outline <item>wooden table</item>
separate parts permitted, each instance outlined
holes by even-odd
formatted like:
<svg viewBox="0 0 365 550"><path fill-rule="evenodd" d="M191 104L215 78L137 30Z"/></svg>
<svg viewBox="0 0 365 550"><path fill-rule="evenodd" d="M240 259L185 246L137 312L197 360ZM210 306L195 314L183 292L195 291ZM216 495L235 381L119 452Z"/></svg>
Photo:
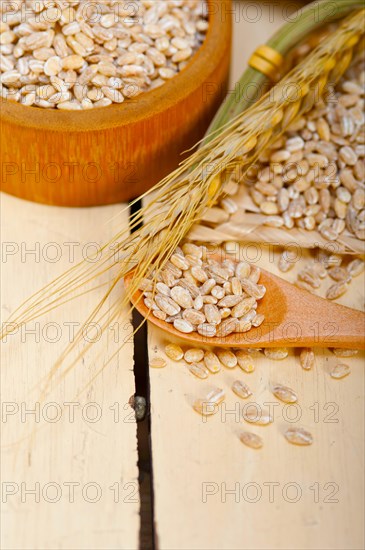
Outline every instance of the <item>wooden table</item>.
<svg viewBox="0 0 365 550"><path fill-rule="evenodd" d="M319 351L315 370L306 373L299 367L297 355L279 363L258 357L256 371L250 375L228 370L211 377L209 383L226 388L228 395L224 412L204 422L192 409L191 402L209 385L192 377L183 365L169 362L165 369L150 369L150 417L139 425L139 455L137 449L137 426L129 401L135 390L133 340L129 341L98 377L94 376L118 347L120 334L129 334L130 324L110 324L106 347L93 345L69 375L53 384L51 393L42 398L42 385L55 362L95 302L95 295L87 295L31 323L26 329L8 338L2 352L2 548L7 549L115 549L158 548L162 550L285 549L363 549L364 382L363 355L351 359L352 374L343 381L334 381L327 375L336 358L326 350ZM32 293L76 263L128 222L127 213L121 214L121 205L83 210L43 207L1 194L2 248L2 320ZM237 436L243 425L239 409L229 386L235 377L247 380L258 403L275 404L269 390L271 382L280 381L295 388L300 395L299 407L274 406L275 422L270 427L258 429L266 444L258 453L242 445ZM270 11L267 5L235 4L232 85L245 67L250 53L280 26L285 15L281 3ZM288 445L281 433L295 418L314 433L315 443L308 449ZM150 357L164 348L164 334L150 326L148 333L148 350ZM363 277L342 302L358 308L364 302ZM148 515L151 507L146 466L151 454L153 481L153 519ZM147 362L137 353L137 384L147 376ZM276 269L268 250L263 249L259 264ZM98 334L85 334L81 348ZM139 513L141 493L143 498L142 532ZM137 460L144 475L139 481ZM148 420L151 424L149 447Z"/></svg>

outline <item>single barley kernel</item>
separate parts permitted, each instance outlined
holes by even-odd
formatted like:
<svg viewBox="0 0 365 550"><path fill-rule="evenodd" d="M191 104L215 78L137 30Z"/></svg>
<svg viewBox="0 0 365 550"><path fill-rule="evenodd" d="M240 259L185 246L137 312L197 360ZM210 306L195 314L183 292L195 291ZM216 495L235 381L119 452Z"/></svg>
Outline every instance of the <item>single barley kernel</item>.
<svg viewBox="0 0 365 550"><path fill-rule="evenodd" d="M348 287L346 283L340 282L334 284L329 287L326 293L326 298L332 300L336 299L343 295L346 291Z"/></svg>
<svg viewBox="0 0 365 550"><path fill-rule="evenodd" d="M223 299L224 295L225 297L225 292L222 286L217 285L212 289L211 294L213 296L219 300Z"/></svg>
<svg viewBox="0 0 365 550"><path fill-rule="evenodd" d="M239 367L243 370L248 373L252 373L255 369L255 365L253 359L250 354L243 350L236 351L236 355Z"/></svg>
<svg viewBox="0 0 365 550"><path fill-rule="evenodd" d="M297 445L301 446L310 445L313 443L313 436L309 432L302 428L298 427L293 427L285 431L284 435L288 442Z"/></svg>
<svg viewBox="0 0 365 550"><path fill-rule="evenodd" d="M241 282L243 290L250 296L254 297L257 301L258 300L262 299L265 294L266 290L266 288L262 285L257 284L250 279L242 279Z"/></svg>
<svg viewBox="0 0 365 550"><path fill-rule="evenodd" d="M309 370L313 368L315 362L315 358L314 351L310 348L303 348L300 353L300 361L301 365L304 370Z"/></svg>
<svg viewBox="0 0 365 550"><path fill-rule="evenodd" d="M197 326L197 332L202 336L206 338L211 338L216 336L217 329L215 324L203 323Z"/></svg>
<svg viewBox="0 0 365 550"><path fill-rule="evenodd" d="M229 308L225 307L220 310L221 315L221 319L223 320L231 316L232 310Z"/></svg>
<svg viewBox="0 0 365 550"><path fill-rule="evenodd" d="M231 280L232 295L242 295L242 286L239 278L238 277L233 277Z"/></svg>
<svg viewBox="0 0 365 550"><path fill-rule="evenodd" d="M345 377L350 374L351 370L349 366L345 364L339 363L331 370L330 375L333 378L337 379L341 379Z"/></svg>
<svg viewBox="0 0 365 550"><path fill-rule="evenodd" d="M213 402L218 404L222 403L225 398L225 393L223 389L217 388L212 389L207 395L207 399L209 402Z"/></svg>
<svg viewBox="0 0 365 550"><path fill-rule="evenodd" d="M232 312L231 313L232 317L239 318L243 317L246 314L252 309L253 309L257 306L257 302L255 298L253 297L249 297L247 298L243 298L237 305L232 308Z"/></svg>
<svg viewBox="0 0 365 550"><path fill-rule="evenodd" d="M221 365L220 361L218 357L214 352L210 351L206 351L204 355L204 362L209 371L214 374L220 371L221 369Z"/></svg>
<svg viewBox="0 0 365 550"><path fill-rule="evenodd" d="M172 344L165 345L165 352L167 356L171 359L175 361L179 361L184 357L184 353L182 349L179 345L170 343Z"/></svg>
<svg viewBox="0 0 365 550"><path fill-rule="evenodd" d="M207 295L209 296L203 296L203 303L206 304L211 304L216 305L218 303L218 299L211 295Z"/></svg>
<svg viewBox="0 0 365 550"><path fill-rule="evenodd" d="M166 366L166 362L164 358L160 357L155 357L151 359L149 363L149 366L153 368L162 368Z"/></svg>
<svg viewBox="0 0 365 550"><path fill-rule="evenodd" d="M355 277L356 276L357 276L363 272L365 267L365 262L358 258L357 258L353 260L347 265L347 269L351 276Z"/></svg>
<svg viewBox="0 0 365 550"><path fill-rule="evenodd" d="M208 370L205 366L203 362L198 362L200 363L192 363L188 364L188 368L191 373L195 376L200 379L204 379L208 378L209 374Z"/></svg>
<svg viewBox="0 0 365 550"><path fill-rule="evenodd" d="M199 325L205 322L205 316L202 311L198 311L194 309L187 309L183 311L182 315L183 319L189 322L194 325Z"/></svg>
<svg viewBox="0 0 365 550"><path fill-rule="evenodd" d="M253 317L252 322L252 326L257 328L261 326L265 319L265 316L262 314L257 314Z"/></svg>
<svg viewBox="0 0 365 550"><path fill-rule="evenodd" d="M185 309L193 308L193 300L189 292L184 288L178 285L174 286L171 290L171 298L181 307Z"/></svg>
<svg viewBox="0 0 365 550"><path fill-rule="evenodd" d="M217 403L211 402L210 402L206 399L199 399L194 402L193 407L195 411L203 416L211 416L217 413L219 409Z"/></svg>
<svg viewBox="0 0 365 550"><path fill-rule="evenodd" d="M199 413L205 416L209 416L214 414L218 412L218 405L222 403L225 398L225 391L219 388L215 388L207 394L205 398L196 400L194 404L193 403L193 408Z"/></svg>
<svg viewBox="0 0 365 550"><path fill-rule="evenodd" d="M250 423L254 423L260 425L267 425L273 422L273 419L269 412L261 409L254 405L249 408L244 412L243 417L246 421Z"/></svg>
<svg viewBox="0 0 365 550"><path fill-rule="evenodd" d="M286 403L293 403L297 402L298 398L295 392L290 388L286 386L284 386L280 384L276 384L272 389L272 394L280 400Z"/></svg>
<svg viewBox="0 0 365 550"><path fill-rule="evenodd" d="M251 267L249 263L243 261L238 263L235 269L235 276L239 279L243 279L248 278L249 275L251 270Z"/></svg>
<svg viewBox="0 0 365 550"><path fill-rule="evenodd" d="M155 296L155 300L158 307L168 315L172 316L178 314L181 310L180 306L173 300L172 299L168 297L163 295L158 294Z"/></svg>
<svg viewBox="0 0 365 550"><path fill-rule="evenodd" d="M332 350L334 354L338 357L352 357L358 354L358 350L354 349L349 349L333 348Z"/></svg>
<svg viewBox="0 0 365 550"><path fill-rule="evenodd" d="M239 319L239 323L241 324L248 323L253 323L253 319L257 317L257 314L256 309L252 309Z"/></svg>
<svg viewBox="0 0 365 550"><path fill-rule="evenodd" d="M221 324L217 326L217 331L216 333L218 337L223 338L235 332L237 325L237 319L227 318Z"/></svg>
<svg viewBox="0 0 365 550"><path fill-rule="evenodd" d="M240 439L243 444L253 449L258 449L262 448L263 444L263 441L261 437L251 432L242 432L240 435Z"/></svg>
<svg viewBox="0 0 365 550"><path fill-rule="evenodd" d="M152 311L152 315L157 318L163 321L166 321L167 317L167 314L164 312L158 309L153 309Z"/></svg>
<svg viewBox="0 0 365 550"><path fill-rule="evenodd" d="M171 292L170 287L168 287L165 283L161 282L157 282L156 287L157 292L160 294L162 294L168 297L171 297Z"/></svg>
<svg viewBox="0 0 365 550"><path fill-rule="evenodd" d="M173 324L174 328L179 331L185 333L190 333L194 331L194 327L190 322L185 320L186 319L174 319Z"/></svg>
<svg viewBox="0 0 365 550"><path fill-rule="evenodd" d="M338 282L348 282L351 278L351 276L349 272L346 268L338 266L335 266L330 268L327 272L330 277L334 280Z"/></svg>
<svg viewBox="0 0 365 550"><path fill-rule="evenodd" d="M192 255L200 259L202 258L202 248L192 243L187 242L182 245L182 251L186 254Z"/></svg>
<svg viewBox="0 0 365 550"><path fill-rule="evenodd" d="M206 319L210 324L214 324L218 325L221 321L221 314L217 306L213 304L205 304L204 307L204 312Z"/></svg>
<svg viewBox="0 0 365 550"><path fill-rule="evenodd" d="M202 309L204 305L203 299L201 295L198 295L194 300L194 306L193 306L195 310L199 310L198 311Z"/></svg>
<svg viewBox="0 0 365 550"><path fill-rule="evenodd" d="M201 283L205 283L208 279L208 276L206 272L199 266L195 266L191 268L191 273L196 280Z"/></svg>
<svg viewBox="0 0 365 550"><path fill-rule="evenodd" d="M231 351L226 349L216 349L216 354L220 362L227 368L233 368L237 366L237 358L235 354Z"/></svg>
<svg viewBox="0 0 365 550"><path fill-rule="evenodd" d="M264 348L264 352L265 356L271 359L276 360L281 360L287 357L288 355L288 349L286 348Z"/></svg>
<svg viewBox="0 0 365 550"><path fill-rule="evenodd" d="M290 261L288 254L285 250L281 255L279 259L278 267L281 272L287 272L291 270L295 265L295 263Z"/></svg>
<svg viewBox="0 0 365 550"><path fill-rule="evenodd" d="M188 363L198 363L202 361L204 357L204 350L203 350L199 348L190 348L185 352L184 357L185 361Z"/></svg>
<svg viewBox="0 0 365 550"><path fill-rule="evenodd" d="M308 269L307 268L302 270L298 273L298 278L309 285L314 289L318 289L320 286L320 281L316 274Z"/></svg>
<svg viewBox="0 0 365 550"><path fill-rule="evenodd" d="M237 380L233 382L232 387L233 392L239 397L243 399L245 399L252 395L252 393L248 386L240 380Z"/></svg>
<svg viewBox="0 0 365 550"><path fill-rule="evenodd" d="M224 297L220 299L217 305L220 307L226 307L231 308L235 306L240 303L243 299L243 295L233 295L233 294Z"/></svg>
<svg viewBox="0 0 365 550"><path fill-rule="evenodd" d="M204 283L203 283L199 290L201 295L209 295L209 294L214 286L216 285L216 283L215 279L211 278L210 278Z"/></svg>
<svg viewBox="0 0 365 550"><path fill-rule="evenodd" d="M252 327L252 323L245 320L241 320L244 318L241 319L236 321L235 325L234 326L234 331L237 333L244 333L249 331Z"/></svg>

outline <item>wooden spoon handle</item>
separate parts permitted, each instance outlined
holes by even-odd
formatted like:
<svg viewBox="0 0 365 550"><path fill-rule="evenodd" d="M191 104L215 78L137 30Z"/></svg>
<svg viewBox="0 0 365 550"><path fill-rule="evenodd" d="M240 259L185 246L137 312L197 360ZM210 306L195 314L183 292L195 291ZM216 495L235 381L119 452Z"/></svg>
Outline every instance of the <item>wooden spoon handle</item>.
<svg viewBox="0 0 365 550"><path fill-rule="evenodd" d="M346 307L314 295L306 291L300 291L295 287L286 282L282 282L281 286L284 288L288 307L285 318L279 328L284 340L290 338L290 333L295 338L295 330L297 335L297 346L304 345L319 347L333 347L365 349L365 314L360 311ZM274 337L278 338L277 332Z"/></svg>

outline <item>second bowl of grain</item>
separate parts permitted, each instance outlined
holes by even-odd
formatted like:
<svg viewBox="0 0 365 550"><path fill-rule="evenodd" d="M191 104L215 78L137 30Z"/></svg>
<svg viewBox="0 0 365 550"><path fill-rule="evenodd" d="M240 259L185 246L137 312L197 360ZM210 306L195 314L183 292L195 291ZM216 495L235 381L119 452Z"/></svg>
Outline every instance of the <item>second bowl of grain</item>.
<svg viewBox="0 0 365 550"><path fill-rule="evenodd" d="M3 99L0 118L1 128L1 159L2 163L1 190L25 199L53 205L72 206L87 206L127 201L143 193L175 167L182 158L181 154L201 138L225 94L228 81L231 39L230 0L207 0L208 28L204 42L189 60L183 70L159 87L144 92L119 104L85 110L44 109Z"/></svg>

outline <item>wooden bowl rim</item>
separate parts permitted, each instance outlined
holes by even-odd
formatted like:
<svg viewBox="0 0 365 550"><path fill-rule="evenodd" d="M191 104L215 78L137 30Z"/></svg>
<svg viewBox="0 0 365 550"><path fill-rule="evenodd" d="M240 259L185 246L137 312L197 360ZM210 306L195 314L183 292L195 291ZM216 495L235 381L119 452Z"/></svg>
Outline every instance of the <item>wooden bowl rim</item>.
<svg viewBox="0 0 365 550"><path fill-rule="evenodd" d="M129 100L120 105L116 104L105 107L82 111L60 111L55 109L49 110L26 106L10 101L3 100L1 119L15 125L40 129L58 131L92 131L116 127L132 125L142 120L146 120L158 114L171 108L195 91L202 83L206 82L215 66L219 63L219 56L224 55L226 43L230 41L231 19L229 13L230 0L207 0L208 4L209 27L205 40L184 69L161 87L145 92L137 97L135 101ZM216 60L212 68L212 59ZM223 8L225 15L223 19Z"/></svg>

